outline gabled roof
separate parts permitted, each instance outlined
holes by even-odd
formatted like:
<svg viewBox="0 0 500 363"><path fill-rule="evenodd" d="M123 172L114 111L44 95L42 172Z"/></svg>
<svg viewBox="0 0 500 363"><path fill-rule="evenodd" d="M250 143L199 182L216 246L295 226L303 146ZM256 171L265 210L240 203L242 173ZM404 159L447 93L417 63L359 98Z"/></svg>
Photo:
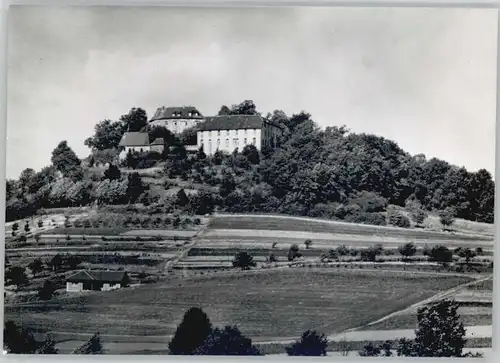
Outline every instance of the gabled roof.
<svg viewBox="0 0 500 363"><path fill-rule="evenodd" d="M249 129L259 129L263 127L264 120L261 116L255 115L223 115L217 116L206 117L204 122L199 125L198 128L200 131L217 130Z"/></svg>
<svg viewBox="0 0 500 363"><path fill-rule="evenodd" d="M162 138L157 138L150 144L153 145L164 145L164 139Z"/></svg>
<svg viewBox="0 0 500 363"><path fill-rule="evenodd" d="M144 132L126 132L123 136L120 142L119 146L123 146L123 147L127 146L131 147L132 146L148 146L149 144L149 137L148 133Z"/></svg>
<svg viewBox="0 0 500 363"><path fill-rule="evenodd" d="M184 106L182 107L162 107L158 108L156 112L150 121L165 119L187 118L188 119L203 119L203 115L193 106ZM175 115L179 113L179 116Z"/></svg>
<svg viewBox="0 0 500 363"><path fill-rule="evenodd" d="M92 271L82 270L67 278L68 283L69 282L96 281L103 282L121 282L126 272L114 271Z"/></svg>

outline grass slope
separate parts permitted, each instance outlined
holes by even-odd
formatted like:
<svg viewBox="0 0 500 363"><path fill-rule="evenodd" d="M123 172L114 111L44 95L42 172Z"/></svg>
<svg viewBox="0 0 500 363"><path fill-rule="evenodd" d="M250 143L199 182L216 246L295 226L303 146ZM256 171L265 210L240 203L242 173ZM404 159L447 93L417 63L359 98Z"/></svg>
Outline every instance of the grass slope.
<svg viewBox="0 0 500 363"><path fill-rule="evenodd" d="M299 269L240 275L197 278L188 280L178 280L160 285L153 285L89 295L84 306L76 307L75 303L62 303L59 309L50 311L41 311L40 307L6 308L6 319L14 319L30 326L46 330L66 332L93 332L98 331L102 334L133 335L171 335L187 309L193 306L201 306L215 325L237 324L244 333L250 337L266 339L296 337L308 329L317 329L329 334L365 324L459 284L468 282L470 278L432 275L414 275L402 273L385 272L306 270Z"/></svg>

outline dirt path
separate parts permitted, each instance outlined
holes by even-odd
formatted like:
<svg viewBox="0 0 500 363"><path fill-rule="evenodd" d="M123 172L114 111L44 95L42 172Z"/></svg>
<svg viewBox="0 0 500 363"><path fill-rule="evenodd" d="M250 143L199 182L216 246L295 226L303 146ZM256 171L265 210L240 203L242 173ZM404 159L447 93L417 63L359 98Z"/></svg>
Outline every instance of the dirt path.
<svg viewBox="0 0 500 363"><path fill-rule="evenodd" d="M473 286L479 284L492 278L492 275L482 278L463 284L457 286L448 290L439 293L426 299L412 305L404 309L395 312L388 315L384 317L362 326L354 328L349 329L344 332L345 333L358 330L366 327L374 325L387 320L395 316L403 315L429 303L442 299L457 292L458 291L466 287Z"/></svg>

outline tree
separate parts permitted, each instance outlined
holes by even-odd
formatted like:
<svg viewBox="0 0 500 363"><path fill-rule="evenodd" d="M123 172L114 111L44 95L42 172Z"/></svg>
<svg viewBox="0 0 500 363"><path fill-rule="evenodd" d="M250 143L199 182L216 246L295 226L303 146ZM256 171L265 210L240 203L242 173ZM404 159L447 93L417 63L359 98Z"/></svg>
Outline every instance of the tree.
<svg viewBox="0 0 500 363"><path fill-rule="evenodd" d="M125 131L132 132L138 132L142 130L147 124L147 116L146 111L141 108L132 108L129 113L120 117L120 121L123 122L124 127Z"/></svg>
<svg viewBox="0 0 500 363"><path fill-rule="evenodd" d="M28 279L26 275L25 268L18 266L12 266L6 271L5 276L7 283L8 284L17 286L17 288L24 286L28 284Z"/></svg>
<svg viewBox="0 0 500 363"><path fill-rule="evenodd" d="M364 345L363 350L362 349L359 353L360 356L369 357L378 356L381 354L381 350L380 347L370 342L368 344Z"/></svg>
<svg viewBox="0 0 500 363"><path fill-rule="evenodd" d="M186 194L184 190L185 189L181 189L177 192L176 199L176 205L183 207L187 206L189 203L189 198Z"/></svg>
<svg viewBox="0 0 500 363"><path fill-rule="evenodd" d="M412 341L405 339L399 341L398 350L398 355L405 356L432 357L462 357L464 347L466 342L464 325L461 321L457 312L459 306L456 302L449 300L442 300L432 305L420 308L417 313L418 323L418 327L415 333L417 337Z"/></svg>
<svg viewBox="0 0 500 363"><path fill-rule="evenodd" d="M74 255L70 255L66 260L66 263L71 270L76 270L81 263L82 263L82 259L78 256Z"/></svg>
<svg viewBox="0 0 500 363"><path fill-rule="evenodd" d="M380 245L375 245L361 251L361 257L363 261L375 262L377 256L381 255L383 251L383 247Z"/></svg>
<svg viewBox="0 0 500 363"><path fill-rule="evenodd" d="M19 228L19 224L20 223L16 222L14 224L13 222L11 229L12 227L12 231L14 231L14 232L18 230Z"/></svg>
<svg viewBox="0 0 500 363"><path fill-rule="evenodd" d="M454 222L455 211L451 208L446 208L445 210L440 212L439 214L440 222L443 226L443 229L449 228Z"/></svg>
<svg viewBox="0 0 500 363"><path fill-rule="evenodd" d="M51 300L54 295L56 290L53 284L50 280L45 280L44 284L43 285L38 291L38 295L39 299L44 301Z"/></svg>
<svg viewBox="0 0 500 363"><path fill-rule="evenodd" d="M299 248L297 244L292 244L288 252L288 261L293 261L297 258L301 258L301 254L299 252Z"/></svg>
<svg viewBox="0 0 500 363"><path fill-rule="evenodd" d="M409 257L414 256L417 250L415 244L410 242L404 245L399 247L398 250L399 252L403 258L403 260L407 260Z"/></svg>
<svg viewBox="0 0 500 363"><path fill-rule="evenodd" d="M38 228L42 228L43 226L44 225L42 220L40 218L40 221L39 219L37 223L38 227Z"/></svg>
<svg viewBox="0 0 500 363"><path fill-rule="evenodd" d="M242 155L246 157L249 162L254 165L255 165L259 164L260 160L259 152L255 146L251 144L245 146L242 151Z"/></svg>
<svg viewBox="0 0 500 363"><path fill-rule="evenodd" d="M215 328L210 333L200 347L195 350L195 355L211 355L215 356L219 355L230 356L256 356L261 355L260 351L253 345L251 340L243 335L236 326L227 326L223 329Z"/></svg>
<svg viewBox="0 0 500 363"><path fill-rule="evenodd" d="M123 287L129 287L131 282L130 278L126 272L125 272L120 283L120 286Z"/></svg>
<svg viewBox="0 0 500 363"><path fill-rule="evenodd" d="M73 351L73 354L103 354L104 352L100 338L100 337L99 333L95 333L89 340L89 341L84 344Z"/></svg>
<svg viewBox="0 0 500 363"><path fill-rule="evenodd" d="M322 333L320 334L313 330L308 330L303 333L300 340L285 348L286 352L288 356L326 356L326 351L328 344L326 336Z"/></svg>
<svg viewBox="0 0 500 363"><path fill-rule="evenodd" d="M60 254L56 254L50 261L49 264L52 268L53 271L55 271L59 270L63 263L63 260Z"/></svg>
<svg viewBox="0 0 500 363"><path fill-rule="evenodd" d="M219 190L219 194L224 198L226 197L233 192L236 188L236 182L235 182L233 174L226 170L224 170L222 176L222 180L221 185Z"/></svg>
<svg viewBox="0 0 500 363"><path fill-rule="evenodd" d="M135 203L144 192L146 189L145 185L144 185L140 176L138 173L135 172L133 173L128 174L127 179L128 181L126 194L128 198L130 203Z"/></svg>
<svg viewBox="0 0 500 363"><path fill-rule="evenodd" d="M27 233L31 232L30 231L30 227L28 222L26 222L24 227L24 231Z"/></svg>
<svg viewBox="0 0 500 363"><path fill-rule="evenodd" d="M28 268L32 271L33 275L35 276L39 273L43 271L43 263L41 259L39 257L28 264Z"/></svg>
<svg viewBox="0 0 500 363"><path fill-rule="evenodd" d="M196 307L192 307L185 313L182 321L177 328L173 338L169 344L169 351L171 355L191 355L195 354L196 349L199 348L210 334L212 330L212 325L209 319L202 309Z"/></svg>
<svg viewBox="0 0 500 363"><path fill-rule="evenodd" d="M85 145L95 151L100 150L117 149L123 135L126 130L123 122L119 121L114 122L110 120L103 120L96 124L94 128L94 135L86 139L84 143Z"/></svg>
<svg viewBox="0 0 500 363"><path fill-rule="evenodd" d="M445 246L437 245L439 246L435 246L431 249L429 257L433 261L440 262L444 263L451 262L453 258L453 252L446 247Z"/></svg>
<svg viewBox="0 0 500 363"><path fill-rule="evenodd" d="M103 179L116 180L120 179L121 177L121 172L119 168L115 165L114 164L110 164L108 168L108 169L105 170L104 174Z"/></svg>
<svg viewBox="0 0 500 363"><path fill-rule="evenodd" d="M346 245L342 245L337 248L337 254L340 256L345 256L349 254L349 250Z"/></svg>
<svg viewBox="0 0 500 363"><path fill-rule="evenodd" d="M227 106L223 105L219 111L218 114L220 116L230 115L231 113L231 111Z"/></svg>
<svg viewBox="0 0 500 363"><path fill-rule="evenodd" d="M459 251L458 255L463 258L465 258L467 266L469 264L471 259L475 257L477 255L475 251L470 249L471 248L463 248Z"/></svg>
<svg viewBox="0 0 500 363"><path fill-rule="evenodd" d="M424 211L425 210L419 208L412 211L410 214L411 219L414 221L417 226L418 226L422 225L425 220L428 216L428 213Z"/></svg>
<svg viewBox="0 0 500 363"><path fill-rule="evenodd" d="M309 248L312 243L312 240L308 239L306 240L305 240L304 244L306 248L306 249L310 249Z"/></svg>
<svg viewBox="0 0 500 363"><path fill-rule="evenodd" d="M197 150L196 157L196 158L199 162L200 160L204 160L206 159L206 155L203 149L203 146L199 146L201 147Z"/></svg>
<svg viewBox="0 0 500 363"><path fill-rule="evenodd" d="M253 267L257 265L256 264L252 257L249 253L245 251L241 251L236 254L233 261L233 267L237 267L242 269L243 270L247 270L251 268L249 267Z"/></svg>
<svg viewBox="0 0 500 363"><path fill-rule="evenodd" d="M56 169L62 173L62 175L71 179L74 181L82 179L83 175L83 170L81 166L81 161L70 147L68 146L67 141L61 141L58 145L52 152L51 162Z"/></svg>
<svg viewBox="0 0 500 363"><path fill-rule="evenodd" d="M36 352L37 347L37 343L32 334L29 330L19 327L12 321L7 321L4 325L3 339L4 347L9 353L16 354L32 354Z"/></svg>
<svg viewBox="0 0 500 363"><path fill-rule="evenodd" d="M53 338L49 335L47 335L44 341L39 346L36 351L36 354L58 354L58 349L55 347L56 343Z"/></svg>

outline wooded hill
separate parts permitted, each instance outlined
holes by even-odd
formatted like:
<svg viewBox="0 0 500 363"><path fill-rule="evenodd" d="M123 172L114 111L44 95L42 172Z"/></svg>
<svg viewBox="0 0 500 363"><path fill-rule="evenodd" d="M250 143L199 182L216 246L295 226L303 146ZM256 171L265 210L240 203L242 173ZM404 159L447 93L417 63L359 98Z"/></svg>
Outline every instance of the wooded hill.
<svg viewBox="0 0 500 363"><path fill-rule="evenodd" d="M267 115L269 119L284 126L286 131L277 148L257 151L252 145L230 155L217 152L214 156L208 157L201 151L189 156L182 144L192 139L196 130L189 130L176 137L164 129L149 130L145 111L136 107L117 121L103 120L96 125L95 134L84 142L93 150L89 157L82 162L63 140L52 154L52 165L37 172L31 169L23 170L19 180L7 180L7 221L35 214L41 208L76 206L94 203L111 204L142 203L165 209L166 213L178 210L193 213L203 213L214 209L230 212L267 212L328 218L372 224L386 224L384 212L389 204L403 206L410 204L415 208L430 211L447 211L456 217L470 220L493 223L494 185L491 174L485 170L471 172L436 158L428 159L423 155L411 155L400 148L395 142L376 135L351 133L346 127L319 128L310 115L304 112L288 116L282 111L277 110ZM119 138L128 130L148 130L152 138L163 137L167 146L163 154L150 153L129 155L121 166L117 164ZM123 168L148 168L156 165L162 167L160 188L152 188L136 173L123 173ZM245 101L240 104L221 108L220 114L258 114L253 101ZM175 186L178 179L186 183L199 193L161 193ZM88 171L99 161L112 163L101 177Z"/></svg>

